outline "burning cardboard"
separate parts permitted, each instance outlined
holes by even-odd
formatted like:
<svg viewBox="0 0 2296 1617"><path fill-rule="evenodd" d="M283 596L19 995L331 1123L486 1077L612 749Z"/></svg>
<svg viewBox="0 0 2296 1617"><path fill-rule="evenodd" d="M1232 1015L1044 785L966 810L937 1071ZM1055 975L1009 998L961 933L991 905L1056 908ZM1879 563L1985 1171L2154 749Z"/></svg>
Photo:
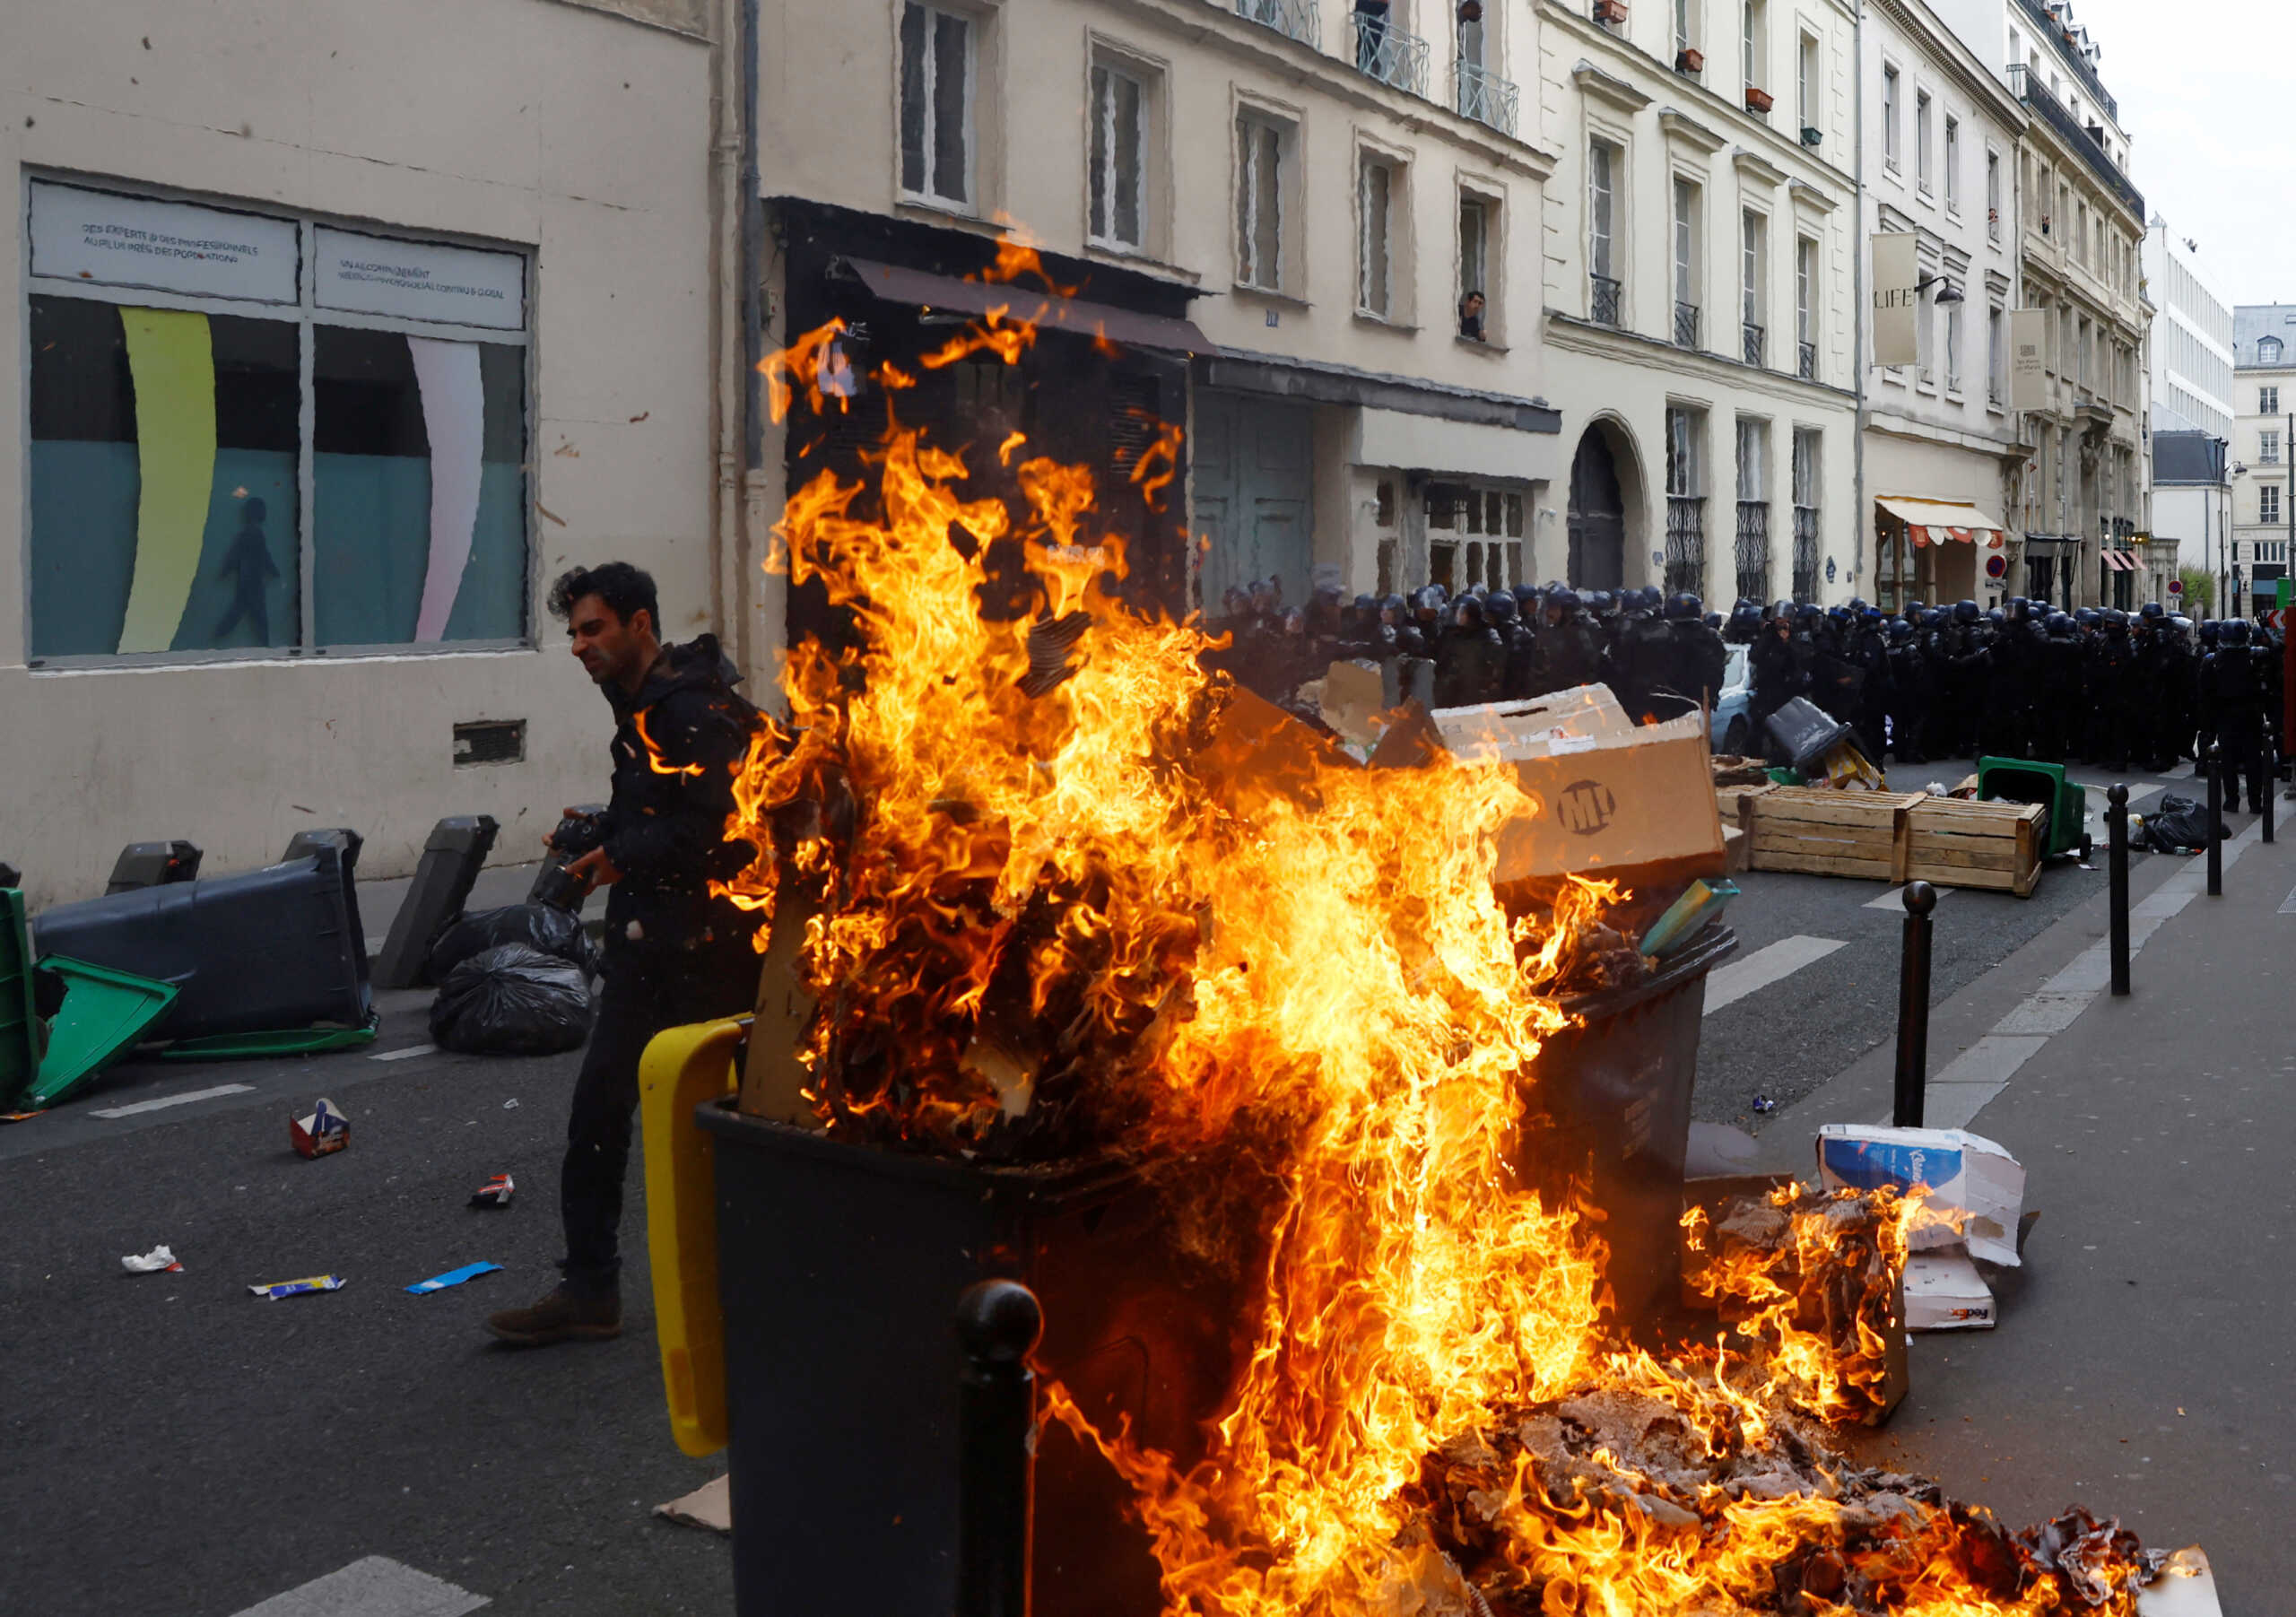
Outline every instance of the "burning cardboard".
<svg viewBox="0 0 2296 1617"><path fill-rule="evenodd" d="M1962 1246L1974 1257L2006 1267L2020 1265L2017 1239L2025 1176L2022 1165L2001 1145L1962 1130L1907 1129L1833 1123L1817 1131L1817 1162L1823 1185L1864 1189L1893 1187L1907 1195L1926 1186L1921 1200L1925 1215L1912 1230L1911 1246L1919 1252Z"/></svg>
<svg viewBox="0 0 2296 1617"><path fill-rule="evenodd" d="M1974 1263L1965 1253L1933 1251L1912 1254L1905 1266L1904 1283L1907 1329L1923 1332L1961 1329L1991 1329L1996 1323L1995 1299Z"/></svg>

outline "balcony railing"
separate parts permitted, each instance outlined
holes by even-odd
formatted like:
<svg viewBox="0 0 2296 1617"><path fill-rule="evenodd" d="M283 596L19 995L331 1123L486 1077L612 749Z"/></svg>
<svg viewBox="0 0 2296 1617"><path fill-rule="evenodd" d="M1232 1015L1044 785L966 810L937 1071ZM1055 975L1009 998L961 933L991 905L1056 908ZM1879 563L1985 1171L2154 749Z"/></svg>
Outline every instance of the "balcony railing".
<svg viewBox="0 0 2296 1617"><path fill-rule="evenodd" d="M1238 15L1272 29L1289 38L1320 50L1319 11L1315 0L1234 0L1234 8Z"/></svg>
<svg viewBox="0 0 2296 1617"><path fill-rule="evenodd" d="M1802 601L1813 600L1817 595L1819 569L1818 539L1819 511L1813 507L1796 505L1794 511L1794 535L1792 596Z"/></svg>
<svg viewBox="0 0 2296 1617"><path fill-rule="evenodd" d="M1482 66L1463 57L1455 61L1455 106L1460 114L1510 135L1516 134L1518 113L1518 89L1513 82L1492 73Z"/></svg>
<svg viewBox="0 0 2296 1617"><path fill-rule="evenodd" d="M2061 137L2077 151L2097 178L2141 219L2149 219L2143 196L2122 172L2104 153L2099 143L2025 65L2011 65L2012 89L2026 105L2041 114Z"/></svg>
<svg viewBox="0 0 2296 1617"><path fill-rule="evenodd" d="M2118 123L2117 101L2104 88L2092 65L2070 45L2063 45L2063 53L2076 77L2080 79L2107 114ZM2064 30L2061 24L2048 13L2042 0L2018 0L2019 6L2047 36L2063 44Z"/></svg>
<svg viewBox="0 0 2296 1617"><path fill-rule="evenodd" d="M1669 496L1665 558L1665 587L1667 593L1704 594L1705 554L1702 497Z"/></svg>
<svg viewBox="0 0 2296 1617"><path fill-rule="evenodd" d="M1699 346L1700 326L1700 306L1692 303L1677 301L1674 306L1674 336L1676 345L1695 350Z"/></svg>
<svg viewBox="0 0 2296 1617"><path fill-rule="evenodd" d="M1743 351L1745 362L1751 366L1761 367L1764 361L1766 330L1764 326L1750 322L1742 322Z"/></svg>
<svg viewBox="0 0 2296 1617"><path fill-rule="evenodd" d="M1424 99L1427 93L1430 53L1427 39L1397 28L1383 15L1352 13L1357 68L1366 74L1391 87Z"/></svg>
<svg viewBox="0 0 2296 1617"><path fill-rule="evenodd" d="M1737 502L1736 562L1736 593L1740 597L1754 600L1767 600L1770 589L1769 507L1767 501L1741 500Z"/></svg>
<svg viewBox="0 0 2296 1617"><path fill-rule="evenodd" d="M1622 325L1622 283L1619 280L1596 274L1590 277L1589 318L1597 323L1616 326Z"/></svg>
<svg viewBox="0 0 2296 1617"><path fill-rule="evenodd" d="M1803 341L1798 343L1798 375L1803 380L1816 381L1818 373L1818 350L1815 342Z"/></svg>

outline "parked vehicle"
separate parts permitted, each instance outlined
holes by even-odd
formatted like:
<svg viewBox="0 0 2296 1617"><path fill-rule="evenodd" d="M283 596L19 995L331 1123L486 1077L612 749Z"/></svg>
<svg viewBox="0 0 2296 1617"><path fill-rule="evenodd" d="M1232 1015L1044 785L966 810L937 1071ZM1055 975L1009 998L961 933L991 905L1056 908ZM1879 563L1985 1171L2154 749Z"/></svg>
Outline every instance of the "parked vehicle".
<svg viewBox="0 0 2296 1617"><path fill-rule="evenodd" d="M1755 750L1755 741L1749 715L1752 693L1750 648L1743 645L1728 646L1723 687L1710 717L1710 742L1717 752L1736 755L1748 755Z"/></svg>

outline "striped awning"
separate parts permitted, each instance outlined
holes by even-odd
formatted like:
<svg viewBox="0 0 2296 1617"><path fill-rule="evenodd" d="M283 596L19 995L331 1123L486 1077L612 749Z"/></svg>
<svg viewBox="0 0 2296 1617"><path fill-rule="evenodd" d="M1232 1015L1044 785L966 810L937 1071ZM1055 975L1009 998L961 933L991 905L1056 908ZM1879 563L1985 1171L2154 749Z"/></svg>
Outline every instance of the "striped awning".
<svg viewBox="0 0 2296 1617"><path fill-rule="evenodd" d="M2141 572L2146 570L2142 561L2131 552L2109 548L2100 552L2108 569L2132 572Z"/></svg>
<svg viewBox="0 0 2296 1617"><path fill-rule="evenodd" d="M1981 543L1988 549L2002 549L2005 537L2002 523L1970 503L1900 496L1878 496L1875 506L1903 525L1915 548L1953 542Z"/></svg>

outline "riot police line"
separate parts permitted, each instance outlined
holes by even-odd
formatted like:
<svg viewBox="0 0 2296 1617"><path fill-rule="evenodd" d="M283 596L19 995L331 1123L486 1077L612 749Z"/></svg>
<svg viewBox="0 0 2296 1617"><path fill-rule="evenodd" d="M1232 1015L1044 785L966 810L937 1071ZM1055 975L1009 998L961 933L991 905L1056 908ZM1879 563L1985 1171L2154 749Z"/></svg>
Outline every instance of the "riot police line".
<svg viewBox="0 0 2296 1617"><path fill-rule="evenodd" d="M1394 696L1442 708L1526 698L1597 682L1609 685L1631 714L1663 717L1721 697L1730 643L1750 648L1750 734L1780 762L1766 721L1784 703L1802 696L1857 731L1859 747L1874 763L1992 755L2164 772L2220 743L2225 806L2259 811L2279 759L2283 651L2281 631L2239 619L2192 621L2149 603L2135 613L2087 607L2071 614L2019 596L1988 613L1969 599L1937 607L1915 600L1893 614L1857 598L1828 608L1804 602L1739 600L1726 619L1690 593L1665 597L1656 587L1583 593L1561 583L1448 594L1439 584L1382 597L1319 589L1305 605L1286 607L1273 580L1226 592L1222 615L1235 639L1222 662L1241 682L1282 702L1337 656L1377 661Z"/></svg>

